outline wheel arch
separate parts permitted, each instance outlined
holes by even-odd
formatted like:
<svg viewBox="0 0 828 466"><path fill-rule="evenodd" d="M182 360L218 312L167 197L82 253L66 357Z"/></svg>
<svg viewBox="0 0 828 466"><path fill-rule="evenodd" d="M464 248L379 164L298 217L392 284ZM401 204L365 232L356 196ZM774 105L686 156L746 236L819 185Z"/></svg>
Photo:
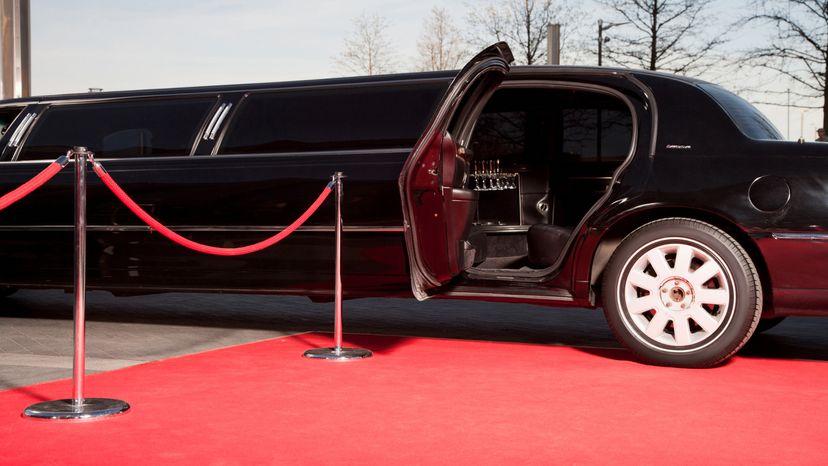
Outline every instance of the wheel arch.
<svg viewBox="0 0 828 466"><path fill-rule="evenodd" d="M595 291L595 297L601 297L600 286L605 268L613 254L620 244L627 236L640 227L653 221L671 218L685 218L704 222L722 230L729 235L744 248L753 262L759 275L763 292L764 314L772 314L772 297L768 267L760 250L752 238L732 221L708 211L683 207L657 207L627 215L612 224L604 233L594 251L590 271L590 285Z"/></svg>

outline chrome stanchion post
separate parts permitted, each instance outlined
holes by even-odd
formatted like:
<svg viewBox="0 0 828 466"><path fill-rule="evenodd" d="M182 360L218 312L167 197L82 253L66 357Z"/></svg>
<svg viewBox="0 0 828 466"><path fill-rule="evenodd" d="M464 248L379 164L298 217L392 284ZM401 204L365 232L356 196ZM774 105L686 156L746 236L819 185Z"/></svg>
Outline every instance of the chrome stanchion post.
<svg viewBox="0 0 828 466"><path fill-rule="evenodd" d="M356 348L342 348L342 342L343 338L342 307L341 251L342 235L342 216L341 207L343 195L343 172L336 172L332 178L334 185L336 210L335 217L335 285L334 289L335 295L335 323L335 346L331 348L319 348L306 351L304 357L315 359L342 360L362 359L372 356L372 352L366 349Z"/></svg>
<svg viewBox="0 0 828 466"><path fill-rule="evenodd" d="M24 412L25 416L36 418L55 419L86 419L123 413L129 409L129 405L124 401L104 398L84 398L85 366L85 333L86 271L86 166L91 153L84 147L75 147L70 153L75 162L75 248L74 293L75 297L74 308L74 349L73 372L73 398L42 402L28 407Z"/></svg>
<svg viewBox="0 0 828 466"><path fill-rule="evenodd" d="M86 168L88 155L86 148L76 147L74 151L75 157L75 223L74 236L75 242L74 299L74 347L73 370L73 403L75 411L81 409L83 402L85 375L85 339L86 275L85 271L86 257Z"/></svg>

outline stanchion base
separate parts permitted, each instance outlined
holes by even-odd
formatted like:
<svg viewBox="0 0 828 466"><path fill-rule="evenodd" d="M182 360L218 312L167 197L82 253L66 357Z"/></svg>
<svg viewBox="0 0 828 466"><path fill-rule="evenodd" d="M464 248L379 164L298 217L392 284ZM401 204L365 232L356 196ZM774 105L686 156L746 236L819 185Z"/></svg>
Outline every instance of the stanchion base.
<svg viewBox="0 0 828 466"><path fill-rule="evenodd" d="M367 358L372 356L373 354L370 350L358 348L317 348L306 351L303 355L304 357L312 359L338 360L342 361Z"/></svg>
<svg viewBox="0 0 828 466"><path fill-rule="evenodd" d="M42 419L88 419L115 415L123 413L130 409L129 403L119 400L103 398L86 398L81 406L76 406L73 399L66 399L42 402L30 406L23 412L23 416Z"/></svg>

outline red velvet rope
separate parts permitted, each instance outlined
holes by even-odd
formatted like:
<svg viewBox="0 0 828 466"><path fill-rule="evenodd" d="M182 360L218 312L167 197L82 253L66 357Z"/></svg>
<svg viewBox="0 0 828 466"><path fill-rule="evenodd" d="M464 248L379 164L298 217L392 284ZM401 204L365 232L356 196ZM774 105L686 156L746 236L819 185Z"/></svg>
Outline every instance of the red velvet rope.
<svg viewBox="0 0 828 466"><path fill-rule="evenodd" d="M206 245L190 240L171 230L150 215L128 196L99 163L93 163L94 171L108 188L136 215L149 226L174 242L193 250L207 254L223 256L236 256L248 254L262 250L275 244L288 236L305 222L321 205L331 193L333 182L329 183L306 211L286 228L275 235L257 243L242 247L230 248L225 248Z"/></svg>
<svg viewBox="0 0 828 466"><path fill-rule="evenodd" d="M60 161L65 157L61 157L58 161L53 162L43 170L27 182L10 192L0 198L0 211L1 211L25 197L47 182L63 169L65 164Z"/></svg>

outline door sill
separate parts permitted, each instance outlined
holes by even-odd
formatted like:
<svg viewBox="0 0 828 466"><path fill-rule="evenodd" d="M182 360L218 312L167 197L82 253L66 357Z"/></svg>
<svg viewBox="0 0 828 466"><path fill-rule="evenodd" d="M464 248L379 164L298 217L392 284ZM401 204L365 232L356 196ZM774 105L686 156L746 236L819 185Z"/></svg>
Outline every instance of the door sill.
<svg viewBox="0 0 828 466"><path fill-rule="evenodd" d="M552 277L556 273L556 268L550 267L543 269L525 270L503 269L484 269L472 267L464 272L465 277L470 280L491 280L515 282L535 283L539 283Z"/></svg>
<svg viewBox="0 0 828 466"><path fill-rule="evenodd" d="M573 296L569 291L564 289L548 288L541 289L533 286L526 287L516 286L503 286L493 287L470 285L457 285L440 291L435 297L483 299L502 300L519 302L532 301L541 301L564 302L573 303L575 300Z"/></svg>

